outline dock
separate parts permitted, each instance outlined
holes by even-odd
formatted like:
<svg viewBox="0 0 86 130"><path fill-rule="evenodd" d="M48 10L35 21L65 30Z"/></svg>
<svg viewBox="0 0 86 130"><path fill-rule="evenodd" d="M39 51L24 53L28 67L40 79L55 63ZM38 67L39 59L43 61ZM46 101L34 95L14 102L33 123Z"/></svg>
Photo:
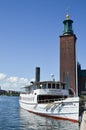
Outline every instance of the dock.
<svg viewBox="0 0 86 130"><path fill-rule="evenodd" d="M84 111L82 116L81 127L80 125L80 130L86 130L86 111Z"/></svg>

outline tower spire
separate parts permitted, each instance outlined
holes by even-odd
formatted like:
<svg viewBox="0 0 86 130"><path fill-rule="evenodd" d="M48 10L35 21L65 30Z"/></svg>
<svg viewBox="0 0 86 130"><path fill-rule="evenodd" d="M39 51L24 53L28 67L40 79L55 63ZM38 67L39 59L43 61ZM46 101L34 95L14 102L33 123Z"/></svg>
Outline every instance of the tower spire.
<svg viewBox="0 0 86 130"><path fill-rule="evenodd" d="M66 20L70 19L69 12L69 6L66 10Z"/></svg>
<svg viewBox="0 0 86 130"><path fill-rule="evenodd" d="M66 18L67 19L63 21L64 26L64 30L63 35L68 35L73 34L72 25L73 22L70 18L69 12L69 8L67 8Z"/></svg>

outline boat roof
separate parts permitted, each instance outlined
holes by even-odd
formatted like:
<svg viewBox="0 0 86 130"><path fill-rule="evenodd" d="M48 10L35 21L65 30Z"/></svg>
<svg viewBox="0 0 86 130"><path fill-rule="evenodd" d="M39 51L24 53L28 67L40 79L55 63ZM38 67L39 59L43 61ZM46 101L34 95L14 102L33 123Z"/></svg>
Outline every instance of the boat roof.
<svg viewBox="0 0 86 130"><path fill-rule="evenodd" d="M42 81L38 82L31 82L31 84L30 85L26 85L26 86L22 88L27 88L33 86L33 85L37 85L49 83L61 85L65 85L67 83L60 81Z"/></svg>

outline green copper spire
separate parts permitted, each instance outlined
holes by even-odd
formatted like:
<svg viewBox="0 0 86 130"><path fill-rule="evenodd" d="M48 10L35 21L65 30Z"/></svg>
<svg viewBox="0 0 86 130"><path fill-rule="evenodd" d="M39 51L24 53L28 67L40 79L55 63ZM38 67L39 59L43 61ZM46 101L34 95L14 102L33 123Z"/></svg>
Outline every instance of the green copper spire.
<svg viewBox="0 0 86 130"><path fill-rule="evenodd" d="M70 17L68 13L66 16L66 20L63 21L64 25L64 30L63 35L68 35L73 34L72 25L73 21L69 19L71 18Z"/></svg>

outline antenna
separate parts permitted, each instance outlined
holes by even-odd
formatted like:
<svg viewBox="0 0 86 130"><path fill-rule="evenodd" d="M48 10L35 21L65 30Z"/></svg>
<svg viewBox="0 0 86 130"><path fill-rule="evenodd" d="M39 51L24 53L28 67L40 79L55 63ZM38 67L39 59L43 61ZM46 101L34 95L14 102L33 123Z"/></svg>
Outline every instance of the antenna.
<svg viewBox="0 0 86 130"><path fill-rule="evenodd" d="M69 12L69 5L66 10L66 18L67 20L70 19Z"/></svg>
<svg viewBox="0 0 86 130"><path fill-rule="evenodd" d="M69 15L69 5L66 10L66 14Z"/></svg>

